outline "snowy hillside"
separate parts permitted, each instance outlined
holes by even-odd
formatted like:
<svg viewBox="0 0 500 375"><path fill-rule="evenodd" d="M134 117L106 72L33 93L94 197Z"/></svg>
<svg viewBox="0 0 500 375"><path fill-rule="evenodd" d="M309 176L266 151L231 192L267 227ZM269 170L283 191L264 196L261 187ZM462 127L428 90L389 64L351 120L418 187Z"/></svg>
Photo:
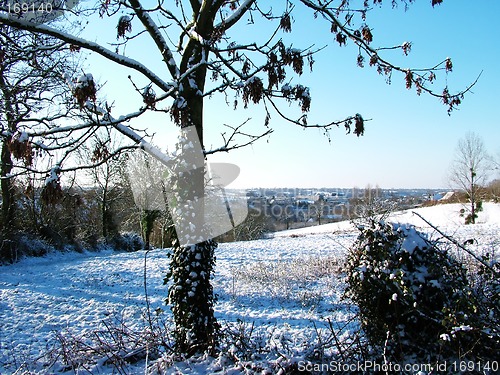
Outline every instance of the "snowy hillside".
<svg viewBox="0 0 500 375"><path fill-rule="evenodd" d="M461 204L446 204L427 207L392 213L387 221L411 224L419 228L425 228L426 225L414 212L418 213L435 226L449 228L465 226L463 218L459 216L461 208L465 207ZM328 224L279 232L274 236L285 236L334 232L340 230L347 230L353 226L349 221ZM500 204L488 202L483 204L483 211L478 213L477 223L482 225L476 225L476 227L491 226L500 226Z"/></svg>
<svg viewBox="0 0 500 375"><path fill-rule="evenodd" d="M43 258L25 259L16 264L0 267L0 374L14 373L17 369L30 370L34 373L73 373L70 367L62 368L61 346L76 341L86 342L98 332L109 332L109 326L118 326L130 331L141 332L148 326L144 282L144 265L147 258L147 288L152 316L166 325L170 324L170 311L164 304L166 289L162 282L168 266L167 250L156 250L151 252L119 253L112 252L51 254ZM350 223L336 223L278 233L272 238L255 241L221 244L217 251L217 265L214 286L219 298L216 308L217 317L224 328L238 327L252 331L253 335L277 347L264 352L286 348L290 360L301 357L332 324L347 337L357 331L357 323L351 320L353 307L340 300L344 284L342 277L342 263L347 250L356 238L357 232ZM498 249L500 221L500 204L486 204L479 218L480 224L465 226L457 213L460 208L457 204L417 209L421 215L447 233L462 239L476 238L476 252L483 252ZM233 369L235 373L243 373L243 368L220 359L169 364L168 372L197 374L212 373ZM86 373L116 373L116 369L103 360L85 364ZM425 223L409 211L392 215L393 220L412 223L425 229ZM123 367L127 373L144 373L146 365L144 360ZM266 362L272 371L277 358L270 358Z"/></svg>

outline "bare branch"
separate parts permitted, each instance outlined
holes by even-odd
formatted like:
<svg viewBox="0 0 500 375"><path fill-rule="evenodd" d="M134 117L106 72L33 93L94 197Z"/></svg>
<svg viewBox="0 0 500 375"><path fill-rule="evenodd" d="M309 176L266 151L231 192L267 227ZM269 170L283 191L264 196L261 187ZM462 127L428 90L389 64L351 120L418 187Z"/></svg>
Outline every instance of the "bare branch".
<svg viewBox="0 0 500 375"><path fill-rule="evenodd" d="M346 44L346 37L353 41L359 48L362 51L368 55L371 66L376 66L379 73L389 75L395 70L405 75L406 85L408 89L414 86L419 94L423 91L441 100L444 104L448 106L448 114L457 107L461 102L465 93L469 92L478 80L480 75L476 79L475 81L464 90L454 94L450 94L447 87L440 93L426 87L425 83L432 83L435 78L434 71L443 70L450 73L452 67L451 60L448 58L433 67L417 69L409 69L398 66L379 56L379 51L390 49L402 49L407 55L412 44L405 43L395 47L375 48L370 45L371 39L371 33L365 25L363 31L367 30L365 34L357 30L353 30L348 27L350 23L350 19L344 23L340 22L334 11L340 14L340 11L350 13L352 18L352 10L342 9L331 9L324 5L320 2L317 4L311 0L300 0L304 5L320 14L327 20L332 23L332 29L337 30L337 40L340 45ZM358 57L358 66L363 66L364 57L360 54ZM366 10L361 14L366 14Z"/></svg>
<svg viewBox="0 0 500 375"><path fill-rule="evenodd" d="M248 119L236 127L225 124L224 125L232 130L227 136L225 132L221 134L224 141L224 145L218 148L208 151L204 151L204 155L211 155L220 152L227 152L248 146L254 143L258 140L266 136L270 135L274 130L270 129L259 135L255 135L242 132L241 129L251 119ZM249 140L240 144L234 142L235 137L243 137Z"/></svg>
<svg viewBox="0 0 500 375"><path fill-rule="evenodd" d="M94 42L68 34L47 26L37 24L27 21L11 18L4 14L0 14L0 24L2 24L10 26L35 33L39 33L51 36L76 46L95 52L104 57L123 66L133 69L141 73L164 91L169 91L172 87L172 83L165 82L143 64L135 60L118 54Z"/></svg>
<svg viewBox="0 0 500 375"><path fill-rule="evenodd" d="M252 5L256 3L256 0L245 0L234 12L234 13L222 21L222 22L215 26L215 28L221 30L223 33L236 24L245 14L251 7Z"/></svg>
<svg viewBox="0 0 500 375"><path fill-rule="evenodd" d="M466 252L470 255L477 261L487 268L497 276L495 277L500 277L500 273L495 270L494 268L479 257L472 251L468 249L463 245L459 243L456 239L446 234L431 223L418 213L414 211L411 212L417 216L421 219L434 230L446 239L462 250Z"/></svg>
<svg viewBox="0 0 500 375"><path fill-rule="evenodd" d="M177 81L179 74L179 70L176 64L171 51L167 43L160 32L158 27L149 15L143 8L138 0L129 0L130 3L135 13L141 21L147 31L155 43L158 49L161 53L169 71L173 79Z"/></svg>

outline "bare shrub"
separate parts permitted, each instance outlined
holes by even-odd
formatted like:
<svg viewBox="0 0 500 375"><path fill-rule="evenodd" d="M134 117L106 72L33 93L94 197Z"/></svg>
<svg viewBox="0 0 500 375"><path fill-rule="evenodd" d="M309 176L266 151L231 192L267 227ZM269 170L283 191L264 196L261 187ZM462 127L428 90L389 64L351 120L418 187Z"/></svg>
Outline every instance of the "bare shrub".
<svg viewBox="0 0 500 375"><path fill-rule="evenodd" d="M170 349L168 337L165 336L169 331L158 314L153 325L145 325L140 329L130 327L123 317L111 317L102 321L97 329L84 331L79 334L74 334L68 329L55 333L55 338L52 347L41 360L45 361L43 366L57 372L72 371L76 373L97 373L101 367L111 367L119 374L125 374L130 373L127 369L129 365L142 361L154 360Z"/></svg>

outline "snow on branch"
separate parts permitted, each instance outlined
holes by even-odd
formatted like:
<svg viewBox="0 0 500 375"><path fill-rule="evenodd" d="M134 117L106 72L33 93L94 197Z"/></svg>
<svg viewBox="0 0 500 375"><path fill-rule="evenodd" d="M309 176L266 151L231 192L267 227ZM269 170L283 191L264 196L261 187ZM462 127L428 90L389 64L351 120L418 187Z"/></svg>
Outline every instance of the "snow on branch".
<svg viewBox="0 0 500 375"><path fill-rule="evenodd" d="M143 136L142 136L136 132L131 128L127 126L122 123L125 119L123 116L118 119L114 119L111 115L108 110L91 103L88 103L87 108L91 111L98 114L105 114L103 116L106 120L105 125L111 125L118 131L133 141L137 145L136 147L141 149L145 151L152 156L164 164L167 165L171 158L156 147L150 143L145 140ZM137 116L141 113L137 112L133 116Z"/></svg>
<svg viewBox="0 0 500 375"><path fill-rule="evenodd" d="M245 0L232 14L215 27L217 29L224 31L228 30L231 27L238 22L256 1L257 0Z"/></svg>
<svg viewBox="0 0 500 375"><path fill-rule="evenodd" d="M169 71L173 79L177 80L179 76L179 70L176 64L171 51L166 41L163 37L158 27L146 11L142 7L138 0L130 0L130 3L135 13L146 29L151 37L154 41L158 49L161 53Z"/></svg>
<svg viewBox="0 0 500 375"><path fill-rule="evenodd" d="M97 43L86 40L69 34L51 27L44 25L37 24L32 22L12 18L5 14L0 14L0 25L2 24L25 30L32 32L51 36L71 44L96 53L118 64L135 70L141 73L164 91L168 91L172 88L172 83L168 83L164 81L144 65L135 60L114 52L104 47Z"/></svg>

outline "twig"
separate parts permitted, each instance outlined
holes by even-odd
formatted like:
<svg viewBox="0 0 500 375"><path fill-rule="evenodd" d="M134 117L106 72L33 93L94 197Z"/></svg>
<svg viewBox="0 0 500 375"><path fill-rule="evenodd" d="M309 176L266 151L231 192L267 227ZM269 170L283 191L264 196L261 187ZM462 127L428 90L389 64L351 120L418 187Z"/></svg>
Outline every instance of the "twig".
<svg viewBox="0 0 500 375"><path fill-rule="evenodd" d="M420 218L428 225L446 239L455 245L459 248L466 252L479 262L484 266L488 268L496 277L500 277L500 272L498 272L491 266L482 259L478 257L478 256L461 244L456 240L452 237L446 234L440 230L434 225L432 224L418 213L414 211L412 211L412 213Z"/></svg>
<svg viewBox="0 0 500 375"><path fill-rule="evenodd" d="M341 357L343 362L346 362L346 358L342 346L341 342L340 342L333 326L333 324L330 318L327 318L327 321L329 325L329 327L336 344L336 346Z"/></svg>
<svg viewBox="0 0 500 375"><path fill-rule="evenodd" d="M148 322L152 333L153 332L154 332L152 320L151 316L150 305L147 287L147 256L150 250L145 251L144 260L144 270L143 277L144 289L146 305L146 311Z"/></svg>

